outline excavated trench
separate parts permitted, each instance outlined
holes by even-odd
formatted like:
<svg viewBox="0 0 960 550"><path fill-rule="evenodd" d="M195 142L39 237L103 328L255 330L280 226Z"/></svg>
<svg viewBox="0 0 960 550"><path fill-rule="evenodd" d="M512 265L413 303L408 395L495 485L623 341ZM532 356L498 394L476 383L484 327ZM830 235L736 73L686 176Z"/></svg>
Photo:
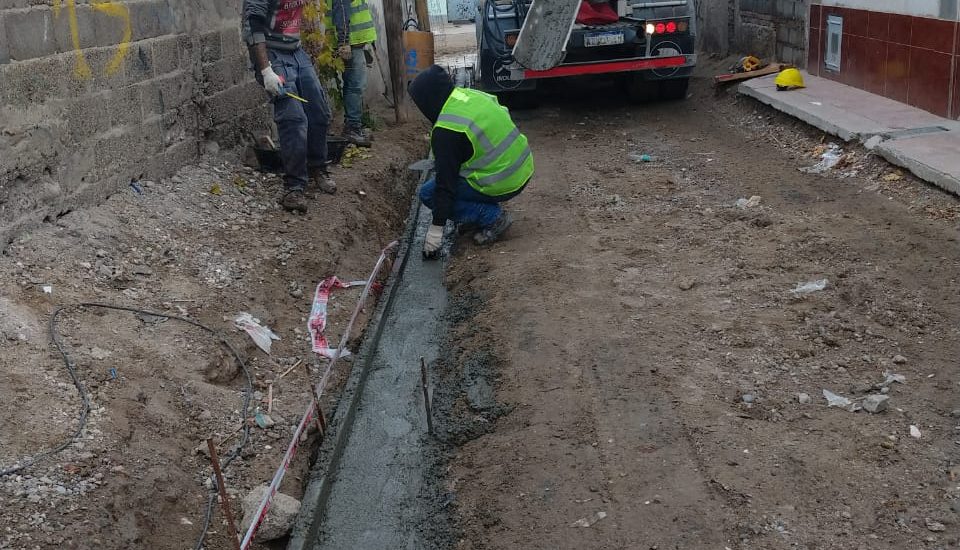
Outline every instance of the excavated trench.
<svg viewBox="0 0 960 550"><path fill-rule="evenodd" d="M429 548L443 546L449 535L443 492L436 470L443 459L444 446L429 434L421 383L421 356L430 369L440 356L443 342L447 293L443 283L443 263L422 261L422 238L429 223L429 211L414 201L397 262L331 424L330 432L311 471L300 514L289 543L288 550L336 549Z"/></svg>

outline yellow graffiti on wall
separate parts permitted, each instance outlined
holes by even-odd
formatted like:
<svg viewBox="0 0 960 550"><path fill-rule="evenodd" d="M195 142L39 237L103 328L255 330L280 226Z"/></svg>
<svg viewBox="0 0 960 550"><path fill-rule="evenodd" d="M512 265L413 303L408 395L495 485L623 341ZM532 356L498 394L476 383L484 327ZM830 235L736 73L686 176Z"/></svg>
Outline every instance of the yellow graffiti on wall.
<svg viewBox="0 0 960 550"><path fill-rule="evenodd" d="M97 11L122 20L124 27L124 32L116 53L108 64L105 70L107 75L112 75L120 69L123 61L129 49L132 33L131 17L128 7L120 3L107 0L91 3L91 7ZM81 48L80 41L79 27L76 10L75 0L54 0L53 8L55 17L59 17L64 2L66 5L73 47L76 60L74 73L78 79L90 79L93 75L92 70Z"/></svg>

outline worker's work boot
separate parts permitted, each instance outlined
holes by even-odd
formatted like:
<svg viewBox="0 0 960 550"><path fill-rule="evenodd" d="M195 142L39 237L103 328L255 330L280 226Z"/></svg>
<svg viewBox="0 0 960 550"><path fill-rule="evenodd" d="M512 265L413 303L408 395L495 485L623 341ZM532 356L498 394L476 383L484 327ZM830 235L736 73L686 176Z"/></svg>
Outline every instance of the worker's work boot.
<svg viewBox="0 0 960 550"><path fill-rule="evenodd" d="M292 189L287 191L286 191L279 201L284 210L293 213L305 214L307 211L307 202L303 189Z"/></svg>
<svg viewBox="0 0 960 550"><path fill-rule="evenodd" d="M314 168L310 170L310 179L317 187L321 191L328 194L334 194L338 188L332 177L324 168Z"/></svg>
<svg viewBox="0 0 960 550"><path fill-rule="evenodd" d="M344 130L343 138L350 143L355 145L358 147L370 148L372 144L372 139L364 131L362 127L347 126Z"/></svg>
<svg viewBox="0 0 960 550"><path fill-rule="evenodd" d="M510 226L513 220L511 215L503 210L500 215L494 222L487 226L480 229L474 236L474 240L476 244L481 245L489 244L501 238Z"/></svg>

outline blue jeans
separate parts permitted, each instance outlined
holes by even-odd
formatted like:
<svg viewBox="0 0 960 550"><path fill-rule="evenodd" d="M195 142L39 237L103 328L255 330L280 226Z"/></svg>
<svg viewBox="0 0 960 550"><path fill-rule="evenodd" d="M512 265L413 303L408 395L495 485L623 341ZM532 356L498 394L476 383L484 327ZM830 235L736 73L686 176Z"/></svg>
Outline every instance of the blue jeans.
<svg viewBox="0 0 960 550"><path fill-rule="evenodd" d="M285 174L285 188L290 189L305 189L309 176L309 169L326 167L327 153L327 135L331 117L331 112L326 93L318 78L310 58L301 47L294 51L268 50L269 58L274 71L285 80L284 91L295 94L305 99L305 103L282 94L273 99L274 120L278 129L280 145L280 154Z"/></svg>
<svg viewBox="0 0 960 550"><path fill-rule="evenodd" d="M345 125L348 128L362 129L363 97L367 80L366 59L363 45L352 46L352 59L347 61L343 77L343 94Z"/></svg>
<svg viewBox="0 0 960 550"><path fill-rule="evenodd" d="M453 222L460 224L475 224L481 227L489 226L502 214L502 208L499 203L504 202L518 195L524 188L502 196L489 196L476 191L466 180L461 178L457 182L454 192L454 205ZM435 178L430 178L421 187L419 193L422 203L432 210L434 206L434 196L436 185Z"/></svg>

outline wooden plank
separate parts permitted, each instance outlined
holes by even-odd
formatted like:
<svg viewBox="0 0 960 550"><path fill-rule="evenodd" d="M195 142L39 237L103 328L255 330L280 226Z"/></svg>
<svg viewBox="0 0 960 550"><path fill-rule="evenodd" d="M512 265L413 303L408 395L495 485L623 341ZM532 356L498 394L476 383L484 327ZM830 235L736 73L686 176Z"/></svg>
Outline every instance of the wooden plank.
<svg viewBox="0 0 960 550"><path fill-rule="evenodd" d="M747 80L758 77L778 73L784 69L790 67L790 65L776 63L772 63L766 67L752 71L740 73L732 73L717 75L713 78L716 84Z"/></svg>

